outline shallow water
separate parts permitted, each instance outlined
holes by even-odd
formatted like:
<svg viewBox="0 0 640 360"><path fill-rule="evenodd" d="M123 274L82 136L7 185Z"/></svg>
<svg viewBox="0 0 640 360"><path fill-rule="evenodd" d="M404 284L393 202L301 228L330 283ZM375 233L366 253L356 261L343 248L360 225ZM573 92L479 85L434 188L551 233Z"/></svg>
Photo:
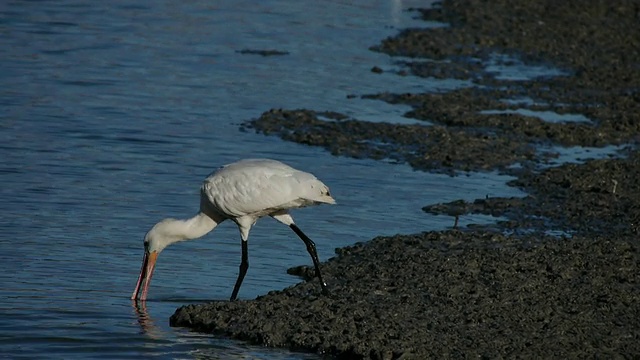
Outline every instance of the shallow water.
<svg viewBox="0 0 640 360"><path fill-rule="evenodd" d="M516 81L533 80L540 78L545 78L559 76L566 76L567 72L561 69L553 67L547 64L539 64L537 65L527 64L517 57L509 54L494 53L490 57L489 61L485 63L485 72L492 74L496 80L501 80Z"/></svg>
<svg viewBox="0 0 640 360"><path fill-rule="evenodd" d="M524 116L540 118L541 120L546 121L552 123L567 123L571 122L586 123L592 123L588 118L581 114L559 114L555 112L551 111L535 111L527 109L517 109L515 110L484 110L479 112L482 114L519 114Z"/></svg>
<svg viewBox="0 0 640 360"><path fill-rule="evenodd" d="M523 194L504 185L512 178L495 174L468 174L454 178L414 171L406 165L333 157L323 150L239 130L239 124L271 108L303 108L338 111L360 119L374 121L399 119L404 109L378 101L350 98L346 95L454 88L461 83L370 72L372 65L393 66L393 59L366 49L400 28L423 25L401 9L425 3L406 1L368 1L353 5L337 2L206 2L202 1L104 2L61 1L57 2L6 2L2 4L0 61L2 121L0 127L2 157L0 187L3 214L0 220L0 353L11 358L199 358L305 359L318 356L264 348L168 327L168 318L179 305L230 297L240 258L239 234L232 223L225 223L201 240L174 245L161 254L146 307L136 307L129 299L142 258L142 239L146 231L163 217L187 217L197 212L199 183L215 167L245 157L273 157L315 174L330 186L338 204L293 212L298 224L317 244L322 261L332 257L336 248L381 235L445 229L453 224L452 217L427 215L420 210L425 204L490 196L517 196ZM251 266L239 295L244 300L297 283L298 279L286 274L286 268L311 262L301 241L285 227L265 218L253 228L249 244ZM287 51L289 55L265 57L237 52L243 49ZM464 216L461 225L491 221L487 216Z"/></svg>

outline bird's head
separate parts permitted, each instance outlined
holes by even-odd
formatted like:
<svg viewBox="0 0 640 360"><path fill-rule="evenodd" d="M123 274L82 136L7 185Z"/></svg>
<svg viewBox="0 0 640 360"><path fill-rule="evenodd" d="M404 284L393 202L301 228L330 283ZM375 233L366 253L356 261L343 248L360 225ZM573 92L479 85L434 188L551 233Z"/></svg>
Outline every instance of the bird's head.
<svg viewBox="0 0 640 360"><path fill-rule="evenodd" d="M146 234L144 238L144 252L141 270L136 286L131 298L133 300L146 300L148 290L158 256L160 252L169 245L183 239L175 230L175 224L179 221L172 219L165 219L152 227Z"/></svg>

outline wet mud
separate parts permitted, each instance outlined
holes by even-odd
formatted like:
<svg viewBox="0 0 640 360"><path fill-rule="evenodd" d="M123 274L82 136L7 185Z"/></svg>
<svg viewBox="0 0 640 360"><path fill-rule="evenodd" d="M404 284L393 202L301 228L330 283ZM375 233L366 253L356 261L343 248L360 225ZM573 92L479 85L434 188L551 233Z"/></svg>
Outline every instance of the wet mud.
<svg viewBox="0 0 640 360"><path fill-rule="evenodd" d="M261 344L334 355L339 358L406 359L477 357L495 358L520 356L554 358L597 357L610 358L638 353L638 314L640 310L638 291L638 250L635 240L600 237L563 240L547 237L510 237L486 231L462 232L453 230L407 236L383 237L339 250L339 255L323 265L322 270L331 292L330 296L321 295L318 281L314 280L249 301L215 302L204 305L189 305L178 310L171 318L172 324Z"/></svg>
<svg viewBox="0 0 640 360"><path fill-rule="evenodd" d="M640 3L631 0L554 2L451 0L434 9L414 9L415 14L427 20L449 23L447 27L405 30L375 46L372 50L416 59L399 62L407 73L428 78L468 79L474 87L439 93L394 94L386 92L358 96L412 106L406 116L425 121L428 126L366 123L335 112L318 112L306 109L269 111L245 125L246 129L309 145L324 147L334 155L403 161L420 170L449 173L496 170L517 177L510 184L528 192L525 198L487 198L443 204L426 204L422 211L454 217L476 212L503 217L497 224L374 239L335 251L337 255L321 266L331 294L324 297L310 267L300 266L289 271L305 280L297 285L252 300L181 306L171 318L171 324L266 345L320 353L332 357L351 359L416 359L449 357L634 358L640 354L640 160L637 147L640 131ZM601 147L620 144L618 156L550 167L554 153L539 148L575 146ZM559 68L559 75L506 80L485 64L497 61L507 67L511 62ZM579 114L588 120L580 122L550 122L531 115L531 111L552 111L559 114ZM373 63L374 72L385 71Z"/></svg>

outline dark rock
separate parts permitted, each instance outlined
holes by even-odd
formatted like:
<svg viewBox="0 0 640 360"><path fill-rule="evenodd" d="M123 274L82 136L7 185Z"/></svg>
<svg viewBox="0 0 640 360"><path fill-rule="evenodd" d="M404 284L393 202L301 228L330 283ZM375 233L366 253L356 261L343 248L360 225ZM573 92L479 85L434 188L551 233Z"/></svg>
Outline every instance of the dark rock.
<svg viewBox="0 0 640 360"><path fill-rule="evenodd" d="M199 331L230 336L257 344L317 352L348 358L393 358L402 354L409 358L452 356L512 357L517 354L533 356L586 357L594 354L609 357L637 354L640 349L638 340L640 307L638 242L634 239L610 239L606 237L565 239L532 237L516 238L489 232L449 232L377 238L366 244L356 244L322 266L332 295L321 296L316 279L248 301L229 302L223 301L203 305L181 307L171 318L171 326L186 326Z"/></svg>
<svg viewBox="0 0 640 360"><path fill-rule="evenodd" d="M270 56L276 56L287 55L290 53L287 51L275 50L271 49L267 50L253 49L242 49L235 52L242 54L257 55L265 56L263 57Z"/></svg>

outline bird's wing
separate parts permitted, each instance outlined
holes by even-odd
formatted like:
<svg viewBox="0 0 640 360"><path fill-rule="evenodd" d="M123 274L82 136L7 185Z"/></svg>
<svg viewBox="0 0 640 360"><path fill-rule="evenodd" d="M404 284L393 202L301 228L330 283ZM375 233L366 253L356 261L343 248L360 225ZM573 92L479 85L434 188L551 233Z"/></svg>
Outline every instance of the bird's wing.
<svg viewBox="0 0 640 360"><path fill-rule="evenodd" d="M284 164L274 161L255 160L254 162L248 161L237 163L222 168L207 178L203 185L203 191L216 210L228 217L237 217L249 215L262 216L277 210L299 207L311 204L315 202L331 202L327 201L316 200L324 191L328 196L328 188L311 174L296 170Z"/></svg>

